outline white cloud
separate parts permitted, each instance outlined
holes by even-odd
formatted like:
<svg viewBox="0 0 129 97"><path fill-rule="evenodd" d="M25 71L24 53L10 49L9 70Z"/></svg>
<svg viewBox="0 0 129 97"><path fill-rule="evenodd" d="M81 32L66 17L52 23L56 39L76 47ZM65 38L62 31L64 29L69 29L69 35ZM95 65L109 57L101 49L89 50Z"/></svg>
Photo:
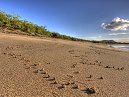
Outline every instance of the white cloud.
<svg viewBox="0 0 129 97"><path fill-rule="evenodd" d="M109 30L116 31L120 30L124 31L128 30L129 24L129 20L125 20L118 17L114 18L110 23L102 23L101 26L103 29L108 29Z"/></svg>
<svg viewBox="0 0 129 97"><path fill-rule="evenodd" d="M113 36L122 35L127 35L129 33L111 33L107 35Z"/></svg>

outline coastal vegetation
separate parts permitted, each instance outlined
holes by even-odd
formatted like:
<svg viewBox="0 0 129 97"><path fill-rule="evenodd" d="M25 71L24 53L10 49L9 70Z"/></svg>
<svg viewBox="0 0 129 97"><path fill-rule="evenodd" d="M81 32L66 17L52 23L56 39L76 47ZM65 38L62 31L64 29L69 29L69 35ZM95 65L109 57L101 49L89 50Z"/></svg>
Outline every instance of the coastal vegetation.
<svg viewBox="0 0 129 97"><path fill-rule="evenodd" d="M22 20L21 21L20 16L13 14L15 15L8 14L3 11L0 11L0 29L5 29L5 28L9 30L19 30L23 32L28 35L38 36L43 37L50 37L54 38L65 39L75 41L82 41L86 42L99 43L113 44L117 44L118 42L113 41L115 40L104 40L100 41L88 40L77 38L65 35L60 34L57 32L51 32L47 29L46 28L45 26L40 26L31 22L30 22L26 20Z"/></svg>
<svg viewBox="0 0 129 97"><path fill-rule="evenodd" d="M1 29L8 28L6 29L13 30L17 30L17 29L22 31L28 34L28 35L32 35L39 36L37 35L43 36L55 38L66 39L76 41L85 41L85 40L69 36L65 35L62 35L56 32L51 32L44 27L46 26L38 26L38 25L33 23L26 20L22 20L18 19L21 18L17 15L11 15L6 13L2 11L0 11L0 25Z"/></svg>

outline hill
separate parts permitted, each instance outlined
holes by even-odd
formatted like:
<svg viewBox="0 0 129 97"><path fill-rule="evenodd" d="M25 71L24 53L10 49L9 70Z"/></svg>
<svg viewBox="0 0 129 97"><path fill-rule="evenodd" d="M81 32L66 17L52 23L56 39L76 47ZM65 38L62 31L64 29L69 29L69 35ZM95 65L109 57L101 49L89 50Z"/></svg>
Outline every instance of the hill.
<svg viewBox="0 0 129 97"><path fill-rule="evenodd" d="M5 28L9 30L19 30L24 32L24 34L36 36L39 36L56 38L64 39L76 41L87 41L85 40L73 37L68 36L66 35L62 35L56 32L51 32L44 27L46 26L38 26L38 25L33 23L26 20L21 20L19 19L20 17L16 15L11 15L6 13L2 11L0 11L0 25L1 29L5 29Z"/></svg>

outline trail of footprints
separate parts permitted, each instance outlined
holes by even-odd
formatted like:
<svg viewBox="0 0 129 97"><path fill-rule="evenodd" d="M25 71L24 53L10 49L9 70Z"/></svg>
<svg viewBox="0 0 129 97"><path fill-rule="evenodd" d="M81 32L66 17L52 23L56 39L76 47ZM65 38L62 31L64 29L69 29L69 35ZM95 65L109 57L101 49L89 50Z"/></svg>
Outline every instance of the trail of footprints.
<svg viewBox="0 0 129 97"><path fill-rule="evenodd" d="M16 54L12 52L5 52L1 54L7 55L7 56L12 58L16 58L24 62L26 64L23 65L25 65L25 69L30 70L31 68L33 73L38 75L42 75L42 78L49 82L51 84L55 85L58 89L62 89L66 87L67 86L71 86L71 89L78 89L78 85L73 81L74 82L69 82L61 83L57 82L56 78L52 76L47 72L43 69L38 69L37 70L38 66L37 64L33 64L29 66L26 65L28 63L30 63L30 60L24 57L20 54ZM7 49L11 50L9 49L11 48L11 49L14 49L12 48L10 46L10 48L7 48ZM69 75L68 75L70 77L74 77ZM46 64L51 64L49 63L48 63ZM79 73L77 72L76 72L74 73Z"/></svg>
<svg viewBox="0 0 129 97"><path fill-rule="evenodd" d="M32 64L34 65L31 65L27 67L24 68L27 69L34 69L32 71L33 73L38 75L42 75L42 78L49 82L51 84L55 85L58 89L62 89L68 86L71 86L71 89L78 89L78 85L73 81L74 82L68 82L62 83L64 82L60 83L58 82L55 77L52 76L47 72L43 69L38 69L37 70L38 66L37 64Z"/></svg>
<svg viewBox="0 0 129 97"><path fill-rule="evenodd" d="M2 54L12 58L16 58L25 63L24 66L26 67L23 67L27 70L31 70L32 72L33 73L39 75L41 75L43 79L44 79L48 82L50 83L48 84L54 85L56 88L61 89L65 88L66 87L70 87L72 89L79 89L78 85L73 81L70 81L59 83L54 76L52 76L42 68L43 69L38 69L38 64L33 64L28 66L27 64L31 61L30 60L24 57L20 54L16 54L12 52L6 52L2 53ZM74 76L66 75L70 78L71 78ZM80 72L75 72L75 74L79 73Z"/></svg>
<svg viewBox="0 0 129 97"><path fill-rule="evenodd" d="M84 64L91 65L100 66L104 68L112 69L117 70L124 70L124 67L119 67L111 66L113 67L109 66L104 66L103 67L102 62L98 61L99 60L91 61L87 58L88 56L86 55L90 53L89 52L85 52L85 54L83 55L74 55L73 57L75 58L79 58L80 60L80 62L78 63ZM69 50L68 52L73 55L74 54L75 54L75 50ZM72 65L71 68L75 68L77 64L77 63L76 63ZM95 51L95 55L96 54L100 55L100 52ZM86 59L85 60L85 58L86 58Z"/></svg>
<svg viewBox="0 0 129 97"><path fill-rule="evenodd" d="M70 82L70 81L63 83L59 83L56 79L56 78L52 76L47 72L43 69L37 69L38 65L37 64L33 64L29 66L24 67L26 68L24 69L30 70L31 68L33 73L38 75L42 75L43 80L44 79L51 84L56 86L58 89L62 89L68 86L72 89L79 89L81 92L82 90L80 89L79 88L78 84L74 81ZM90 62L88 59L86 54L87 54L85 51L85 55L79 55L81 56L76 55L72 56L80 59L80 63L82 64L93 65L102 66L105 68L111 68L117 70L123 70L124 68L125 67L117 68L116 68L113 66L114 67L106 66L105 67L102 65L100 61L96 60L94 62ZM26 62L24 63L29 63L30 61L30 60L24 57L20 54L16 54L11 52L9 53L8 53L5 52L1 54L7 55L12 58L16 58L21 59L19 60ZM73 55L75 51L73 50L68 51L69 53ZM78 63L76 63L72 65L71 68L75 68L77 64ZM83 90L85 93L88 92L89 92L89 90L93 90L92 91L94 90L92 89L88 89L88 91L87 90ZM79 74L79 71L74 71L73 74ZM74 77L70 75L66 75L70 78ZM91 75L88 77L86 78L90 78L93 76ZM103 79L103 77L99 77L101 78L97 78L99 79ZM14 49L10 47L11 48L5 48L8 49ZM87 60L85 59L83 58L87 58Z"/></svg>
<svg viewBox="0 0 129 97"><path fill-rule="evenodd" d="M75 51L73 50L71 50L69 51L68 52L73 55L74 58L79 58L80 62L79 60L79 63L89 65L99 66L103 68L108 69L121 70L121 71L124 70L124 67L120 67L118 68L114 66L106 66L102 65L102 62L97 60L92 61L94 60L91 61L91 59L90 61L87 55L88 54L90 53L88 52L86 52L82 55L75 55ZM78 62L75 63L69 67L73 68L77 68L76 67L78 64ZM79 74L79 71L74 71L73 74ZM96 78L101 80L105 78L102 77L98 77L100 78ZM92 78L92 75L87 76L89 77L85 77L88 78ZM95 51L95 54L98 54L99 53L100 56L100 52L97 53ZM90 81L90 80L89 79L89 81Z"/></svg>

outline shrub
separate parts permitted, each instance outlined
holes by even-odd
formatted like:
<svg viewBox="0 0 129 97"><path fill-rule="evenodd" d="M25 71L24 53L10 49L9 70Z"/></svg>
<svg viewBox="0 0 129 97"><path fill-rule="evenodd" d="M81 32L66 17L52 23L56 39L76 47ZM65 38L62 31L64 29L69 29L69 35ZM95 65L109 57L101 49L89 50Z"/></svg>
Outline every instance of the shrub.
<svg viewBox="0 0 129 97"><path fill-rule="evenodd" d="M45 26L39 26L30 22L26 20L20 20L18 15L14 15L6 14L5 12L1 11L0 12L0 27L4 28L6 27L10 29L14 29L12 30L18 29L27 33L31 35L36 35L40 36L38 35L44 36L56 38L66 39L74 41L84 41L84 40L77 38L72 37L64 35L62 35L56 32L51 32L46 29Z"/></svg>

